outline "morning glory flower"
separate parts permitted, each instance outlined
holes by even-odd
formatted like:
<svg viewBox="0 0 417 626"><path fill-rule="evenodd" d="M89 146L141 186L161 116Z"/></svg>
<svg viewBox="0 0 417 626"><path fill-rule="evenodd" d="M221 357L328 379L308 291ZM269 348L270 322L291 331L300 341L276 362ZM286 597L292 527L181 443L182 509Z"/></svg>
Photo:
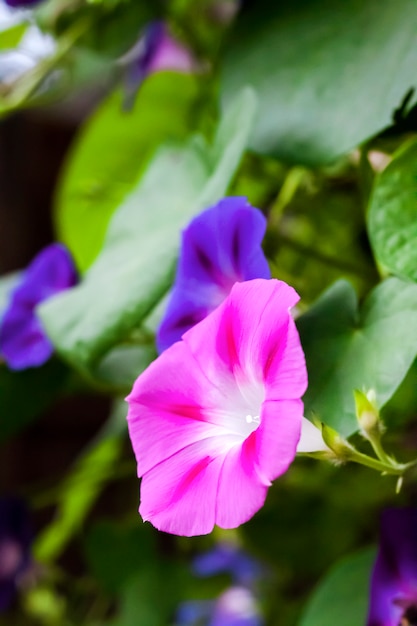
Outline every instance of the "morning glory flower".
<svg viewBox="0 0 417 626"><path fill-rule="evenodd" d="M178 612L176 621L179 626L199 626L203 624L206 626L261 626L264 622L258 608L254 597L251 591L245 587L233 586L228 589L220 595L218 599L214 601L200 601L186 602L181 605Z"/></svg>
<svg viewBox="0 0 417 626"><path fill-rule="evenodd" d="M144 77L151 73L168 69L185 73L192 72L195 67L195 62L189 50L175 39L171 34L166 24L161 21L156 21L148 25L143 40L142 54L138 57L138 68Z"/></svg>
<svg viewBox="0 0 417 626"><path fill-rule="evenodd" d="M172 36L168 27L162 20L149 23L143 35L128 53L120 59L120 63L127 66L126 84L127 98L128 105L146 76L160 71L173 71L183 73L191 73L197 70L197 64L190 50Z"/></svg>
<svg viewBox="0 0 417 626"><path fill-rule="evenodd" d="M211 550L196 557L193 562L193 571L197 576L204 577L211 576L223 573L229 573L234 584L241 586L250 586L256 582L263 574L263 569L260 564L243 550L230 543L219 543Z"/></svg>
<svg viewBox="0 0 417 626"><path fill-rule="evenodd" d="M263 623L252 587L257 583L264 574L264 570L259 563L236 545L224 542L218 544L211 550L196 557L193 561L192 568L195 575L199 577L205 577L223 573L227 573L231 575L233 585L220 595L216 600L194 601L183 602L180 606L177 613L177 625L182 626L259 626Z"/></svg>
<svg viewBox="0 0 417 626"><path fill-rule="evenodd" d="M261 247L266 228L266 219L260 211L251 206L244 197L230 197L224 199L195 217L183 232L176 277L167 309L157 334L157 350L161 352L180 339L183 333L203 319L227 297L234 283L259 278L270 278L270 269Z"/></svg>
<svg viewBox="0 0 417 626"><path fill-rule="evenodd" d="M129 431L138 466L138 475L142 477L140 515L158 529L179 535L190 536L210 533L215 524L223 528L234 528L247 521L263 506L271 481L287 471L297 452L317 443L300 437L304 421L313 429L313 425L303 418L302 396L307 386L307 375L303 351L290 310L299 299L293 288L278 280L255 279L234 285L230 294L222 304L158 357L137 379L127 400L129 404L128 419Z"/></svg>
<svg viewBox="0 0 417 626"><path fill-rule="evenodd" d="M40 3L43 0L4 0L7 5L14 8L30 7Z"/></svg>
<svg viewBox="0 0 417 626"><path fill-rule="evenodd" d="M53 352L53 346L43 329L42 324L36 313L37 305L49 298L75 285L77 278L75 267L71 257L66 248L60 244L52 244L38 254L23 274L17 285L11 292L8 305L5 309L0 328L0 352L11 370L19 370L40 366L50 358Z"/></svg>
<svg viewBox="0 0 417 626"><path fill-rule="evenodd" d="M253 595L250 590L244 587L231 587L222 594L218 599L214 607L209 626L262 626L263 620L258 609Z"/></svg>
<svg viewBox="0 0 417 626"><path fill-rule="evenodd" d="M367 622L367 626L412 626L417 623L417 509L389 509L382 512L379 550L371 578L370 602Z"/></svg>
<svg viewBox="0 0 417 626"><path fill-rule="evenodd" d="M0 611L5 611L10 605L15 595L20 578L28 569L31 563L30 548L32 536L26 508L22 502L16 498L2 497L0 501Z"/></svg>

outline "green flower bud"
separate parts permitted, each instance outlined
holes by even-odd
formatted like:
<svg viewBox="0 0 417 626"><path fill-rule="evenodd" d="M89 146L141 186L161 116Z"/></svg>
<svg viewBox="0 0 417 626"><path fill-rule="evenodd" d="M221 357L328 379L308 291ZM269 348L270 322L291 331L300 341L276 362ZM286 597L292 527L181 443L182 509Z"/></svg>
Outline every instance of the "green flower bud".
<svg viewBox="0 0 417 626"><path fill-rule="evenodd" d="M356 414L362 435L367 439L371 438L375 435L379 436L382 432L382 425L378 408L376 404L376 396L375 391L372 389L365 393L358 390L354 390L354 394L356 409Z"/></svg>

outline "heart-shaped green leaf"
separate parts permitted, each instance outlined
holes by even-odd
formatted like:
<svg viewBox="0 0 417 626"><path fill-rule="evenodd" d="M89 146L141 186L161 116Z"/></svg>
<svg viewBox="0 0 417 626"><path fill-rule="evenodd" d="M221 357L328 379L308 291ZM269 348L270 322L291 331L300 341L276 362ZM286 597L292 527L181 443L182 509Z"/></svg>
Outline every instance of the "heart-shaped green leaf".
<svg viewBox="0 0 417 626"><path fill-rule="evenodd" d="M183 140L190 132L190 125L198 96L200 81L194 76L169 72L162 72L149 77L142 85L133 108L128 111L123 110L121 92L112 93L100 106L83 126L67 161L57 195L55 213L58 236L70 249L81 271L86 271L100 251L111 216L138 181L157 146L162 142Z"/></svg>
<svg viewBox="0 0 417 626"><path fill-rule="evenodd" d="M366 622L368 602L369 584L372 567L375 557L375 549L369 548L344 559L335 565L319 584L317 588L313 593L301 620L298 626L363 626Z"/></svg>
<svg viewBox="0 0 417 626"><path fill-rule="evenodd" d="M247 7L236 24L226 57L223 79L224 96L228 98L244 85L248 84L254 87L259 97L259 108L252 138L252 146L257 151L274 155L289 161L313 164L328 162L391 124L393 111L399 106L408 90L417 84L416 68L417 64L417 3L413 0L300 0L281 2L274 0L258 0Z"/></svg>
<svg viewBox="0 0 417 626"><path fill-rule="evenodd" d="M386 168L376 179L370 202L368 217L368 225L370 240L377 258L384 268L397 275L417 281L417 142L413 140L400 151Z"/></svg>
<svg viewBox="0 0 417 626"><path fill-rule="evenodd" d="M395 278L391 278L376 286L359 311L356 293L347 281L339 281L324 293L310 310L298 319L297 323L306 357L309 377L309 386L304 398L306 415L317 414L319 418L346 436L358 430L353 393L354 389L375 389L378 406L383 406L391 397L405 376L417 354L417 285Z"/></svg>

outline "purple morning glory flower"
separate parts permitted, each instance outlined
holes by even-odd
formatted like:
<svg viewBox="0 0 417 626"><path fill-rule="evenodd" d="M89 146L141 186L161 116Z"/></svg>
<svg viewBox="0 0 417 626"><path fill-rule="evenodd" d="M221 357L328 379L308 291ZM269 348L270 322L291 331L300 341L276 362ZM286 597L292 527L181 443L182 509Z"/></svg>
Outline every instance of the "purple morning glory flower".
<svg viewBox="0 0 417 626"><path fill-rule="evenodd" d="M259 278L271 278L268 264L261 247L261 243L266 229L266 219L260 211L251 206L244 197L230 197L222 200L193 219L183 233L176 278L166 312L157 334L157 346L160 353L181 338L184 333L214 310L228 295L234 283Z"/></svg>
<svg viewBox="0 0 417 626"><path fill-rule="evenodd" d="M229 588L218 597L217 600L211 602L207 601L201 602L196 601L183 603L180 607L177 614L177 626L262 626L264 622L257 607L255 599L251 591L245 587L234 586Z"/></svg>
<svg viewBox="0 0 417 626"><path fill-rule="evenodd" d="M414 626L417 622L417 509L388 509L383 512L381 522L380 545L371 580L370 603L367 621L367 626Z"/></svg>
<svg viewBox="0 0 417 626"><path fill-rule="evenodd" d="M145 76L153 72L170 69L181 72L191 72L195 67L195 62L189 50L175 39L171 35L167 26L163 21L156 21L149 24L144 34L142 52L137 61L138 70Z"/></svg>
<svg viewBox="0 0 417 626"><path fill-rule="evenodd" d="M12 290L8 305L5 310L0 328L0 352L10 368L16 370L40 366L50 358L53 352L53 346L43 329L40 319L36 316L36 308L39 303L73 286L77 281L77 274L71 256L64 246L60 244L52 244L38 254L23 274L17 286Z"/></svg>
<svg viewBox="0 0 417 626"><path fill-rule="evenodd" d="M217 599L209 622L209 626L262 626L263 620L258 609L253 595L251 591L244 587L239 587L235 586L228 589Z"/></svg>
<svg viewBox="0 0 417 626"><path fill-rule="evenodd" d="M231 544L223 543L217 545L207 553L197 556L193 562L193 570L196 575L202 577L211 576L223 573L227 573L231 576L233 583L239 585L250 586L256 582L263 574L263 569L259 563L252 558L244 551Z"/></svg>
<svg viewBox="0 0 417 626"><path fill-rule="evenodd" d="M222 573L227 573L231 575L233 585L226 590L216 600L190 601L182 603L178 610L176 623L180 626L262 626L264 622L258 607L252 587L263 576L264 570L261 565L242 550L230 543L220 543L211 550L195 558L192 565L193 573L201 578Z"/></svg>
<svg viewBox="0 0 417 626"><path fill-rule="evenodd" d="M30 548L32 537L27 510L22 501L11 497L2 497L0 501L0 611L5 611L10 605L16 592L19 579L27 570L31 563Z"/></svg>
<svg viewBox="0 0 417 626"><path fill-rule="evenodd" d="M127 64L126 87L128 104L145 78L149 75L158 71L169 70L184 73L191 73L197 70L197 64L193 55L187 48L172 36L166 24L162 20L149 23L143 35L136 44L125 56L121 61Z"/></svg>
<svg viewBox="0 0 417 626"><path fill-rule="evenodd" d="M40 4L38 3L42 0L4 0L7 5L14 8L18 8L34 6L36 4Z"/></svg>

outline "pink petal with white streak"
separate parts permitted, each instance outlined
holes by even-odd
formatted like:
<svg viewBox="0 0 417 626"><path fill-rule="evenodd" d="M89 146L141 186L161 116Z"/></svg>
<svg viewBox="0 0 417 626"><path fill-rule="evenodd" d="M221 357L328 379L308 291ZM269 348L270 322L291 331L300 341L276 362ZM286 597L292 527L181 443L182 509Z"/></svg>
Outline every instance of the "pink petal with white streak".
<svg viewBox="0 0 417 626"><path fill-rule="evenodd" d="M192 536L210 533L215 525L217 496L220 473L225 455L231 446L235 445L236 439L233 435L225 438L215 438L194 443L162 462L143 476L141 488L141 504L139 511L145 521L149 520L157 529L184 536Z"/></svg>

